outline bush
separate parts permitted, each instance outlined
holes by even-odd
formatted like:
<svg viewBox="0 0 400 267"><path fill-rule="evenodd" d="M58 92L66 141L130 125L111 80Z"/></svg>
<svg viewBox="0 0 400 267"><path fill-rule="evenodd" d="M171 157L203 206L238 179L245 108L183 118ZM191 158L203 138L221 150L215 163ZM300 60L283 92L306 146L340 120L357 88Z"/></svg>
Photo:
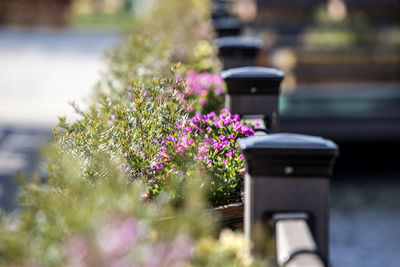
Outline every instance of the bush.
<svg viewBox="0 0 400 267"><path fill-rule="evenodd" d="M243 158L238 152L237 139L254 134L251 127L241 123L238 116L223 110L219 116L208 110L221 107L222 99L222 80L214 74L203 72L213 70L216 60L209 33L209 7L207 1L158 0L153 8L147 11L148 18L137 19L134 35L110 54L110 67L89 109L85 112L75 107L82 118L71 123L61 117L58 127L54 129L54 139L48 151L48 183L42 184L38 178L34 184L21 180L23 191L20 201L23 208L18 217L0 216L0 265L15 266L136 266L181 266L185 265L204 266L242 266L259 264L244 255L245 242L242 235L224 231L216 240L213 215L205 208L239 200L244 171ZM194 106L200 113L193 115ZM157 201L143 201L151 197Z"/></svg>
<svg viewBox="0 0 400 267"><path fill-rule="evenodd" d="M212 74L208 72L203 72L199 73L193 70L189 70L184 78L187 84L187 91L184 96L186 100L191 101L193 103L189 110L190 112L195 113L206 114L210 112L217 111L221 110L224 106L224 97L223 80L221 76L217 74Z"/></svg>
<svg viewBox="0 0 400 267"><path fill-rule="evenodd" d="M188 265L201 266L243 266L252 262L243 255L244 241L240 235L224 232L219 240L214 238L213 219L209 212L205 212L199 184L203 179L191 179L183 188L185 202L177 208L165 193L161 195L158 202L144 204L139 196L143 189L142 185L136 183L125 185L119 162L104 155L98 159L100 164L105 164L109 172L95 186L85 182L79 167L83 164L55 146L48 151L48 156L59 160L57 177L50 177L48 185L43 185L38 182L31 184L23 183L24 194L20 197L23 209L17 219L0 215L0 265L5 266L174 266Z"/></svg>
<svg viewBox="0 0 400 267"><path fill-rule="evenodd" d="M199 172L211 179L205 179L203 184L208 190L208 198L211 204L215 206L241 201L240 195L245 173L243 155L238 152L238 140L243 137L251 136L255 133L250 126L241 124L239 115L230 114L227 110L222 110L218 118L214 112L200 116L199 114L179 124L175 129L171 131L169 136L163 139L161 143L163 147L159 153L159 158L157 162L149 171L155 175L159 175L162 179L157 181L157 188L151 187L148 192L147 198L157 194L163 190L163 181L172 175L183 176L188 173Z"/></svg>

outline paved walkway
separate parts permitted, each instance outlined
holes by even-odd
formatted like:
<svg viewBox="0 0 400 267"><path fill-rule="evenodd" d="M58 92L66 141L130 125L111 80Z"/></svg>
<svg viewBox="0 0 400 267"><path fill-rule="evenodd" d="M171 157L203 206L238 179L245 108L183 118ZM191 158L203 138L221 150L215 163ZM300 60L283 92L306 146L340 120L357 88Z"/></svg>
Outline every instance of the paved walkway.
<svg viewBox="0 0 400 267"><path fill-rule="evenodd" d="M76 118L69 104L71 100L83 105L90 95L95 83L100 79L100 71L104 68L102 58L102 52L118 40L117 35L112 33L95 32L33 30L0 29L0 190L0 207L10 211L14 206L14 200L17 190L13 178L16 172L21 171L29 174L40 169L39 148L50 136L50 130L57 122L57 116L66 116L71 120Z"/></svg>

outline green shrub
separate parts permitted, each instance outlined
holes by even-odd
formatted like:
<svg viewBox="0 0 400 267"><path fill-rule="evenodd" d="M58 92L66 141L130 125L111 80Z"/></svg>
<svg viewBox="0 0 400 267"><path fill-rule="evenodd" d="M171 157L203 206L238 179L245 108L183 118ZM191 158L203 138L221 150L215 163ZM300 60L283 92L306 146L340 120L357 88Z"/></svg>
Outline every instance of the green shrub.
<svg viewBox="0 0 400 267"><path fill-rule="evenodd" d="M190 266L238 266L249 265L253 262L244 255L244 240L240 235L224 232L219 240L215 238L213 215L205 210L199 185L204 179L192 178L183 187L184 203L177 208L166 194L162 194L157 202L144 204L139 195L144 189L142 185L135 183L126 185L121 174L120 162L105 155L98 157L99 165L105 164L108 170L102 180L93 185L85 182L79 167L84 163L54 145L48 152L48 157L59 160L57 177L51 176L48 184L32 183L22 183L24 192L20 200L23 208L17 218L0 216L0 266L171 266L185 265Z"/></svg>
<svg viewBox="0 0 400 267"><path fill-rule="evenodd" d="M246 245L242 235L224 230L216 240L215 215L210 213L209 207L240 200L240 189L243 183L243 159L237 149L237 139L252 134L252 128L241 124L239 117L224 110L218 117L209 111L222 106L221 79L203 71L212 71L218 68L215 50L211 44L208 1L186 0L158 0L153 7L135 22L134 33L109 54L109 68L89 109L85 112L75 107L82 118L70 123L63 117L54 131L53 141L47 152L48 164L48 182L43 184L38 177L33 184L20 179L23 194L20 198L21 210L15 218L3 214L0 218L0 265L10 266L256 266L262 264L246 256L244 249ZM216 83L191 82L189 69L195 71L197 76L216 78ZM189 93L198 85L203 86L200 91L205 93L194 95ZM205 115L197 114L190 118L193 106ZM157 201L145 201L148 197L157 195ZM201 105L201 100L206 100L208 105ZM180 60L183 64L173 65Z"/></svg>

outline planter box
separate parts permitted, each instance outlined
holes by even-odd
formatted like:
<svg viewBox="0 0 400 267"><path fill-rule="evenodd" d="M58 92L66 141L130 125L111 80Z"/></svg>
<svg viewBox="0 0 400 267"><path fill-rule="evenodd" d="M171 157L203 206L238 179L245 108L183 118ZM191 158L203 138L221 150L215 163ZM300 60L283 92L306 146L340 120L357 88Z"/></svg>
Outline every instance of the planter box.
<svg viewBox="0 0 400 267"><path fill-rule="evenodd" d="M243 219L244 215L244 206L243 202L239 202L241 203L235 203L217 207L213 209L213 211L221 220L221 226L230 228L233 230L238 230L243 231L244 227Z"/></svg>

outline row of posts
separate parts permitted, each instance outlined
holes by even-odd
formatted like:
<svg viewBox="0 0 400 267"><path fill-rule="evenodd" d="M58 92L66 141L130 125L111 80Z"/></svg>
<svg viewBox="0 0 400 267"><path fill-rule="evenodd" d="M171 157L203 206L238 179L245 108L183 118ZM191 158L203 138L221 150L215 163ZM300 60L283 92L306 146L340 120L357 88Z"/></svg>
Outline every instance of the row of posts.
<svg viewBox="0 0 400 267"><path fill-rule="evenodd" d="M247 172L245 179L244 221L245 235L254 245L251 252L256 255L264 255L267 244L265 237L275 238L276 262L279 266L328 266L329 258L329 181L338 151L337 145L331 141L319 137L290 133L279 133L279 104L280 84L284 77L284 72L273 68L258 67L256 58L263 46L262 41L256 38L239 36L242 29L238 19L229 15L226 9L227 0L215 0L215 11L212 17L217 36L216 44L223 67L222 76L227 85L226 106L232 113L240 114L246 120L260 119L265 131L271 134L253 136L240 140L239 145L245 156Z"/></svg>

